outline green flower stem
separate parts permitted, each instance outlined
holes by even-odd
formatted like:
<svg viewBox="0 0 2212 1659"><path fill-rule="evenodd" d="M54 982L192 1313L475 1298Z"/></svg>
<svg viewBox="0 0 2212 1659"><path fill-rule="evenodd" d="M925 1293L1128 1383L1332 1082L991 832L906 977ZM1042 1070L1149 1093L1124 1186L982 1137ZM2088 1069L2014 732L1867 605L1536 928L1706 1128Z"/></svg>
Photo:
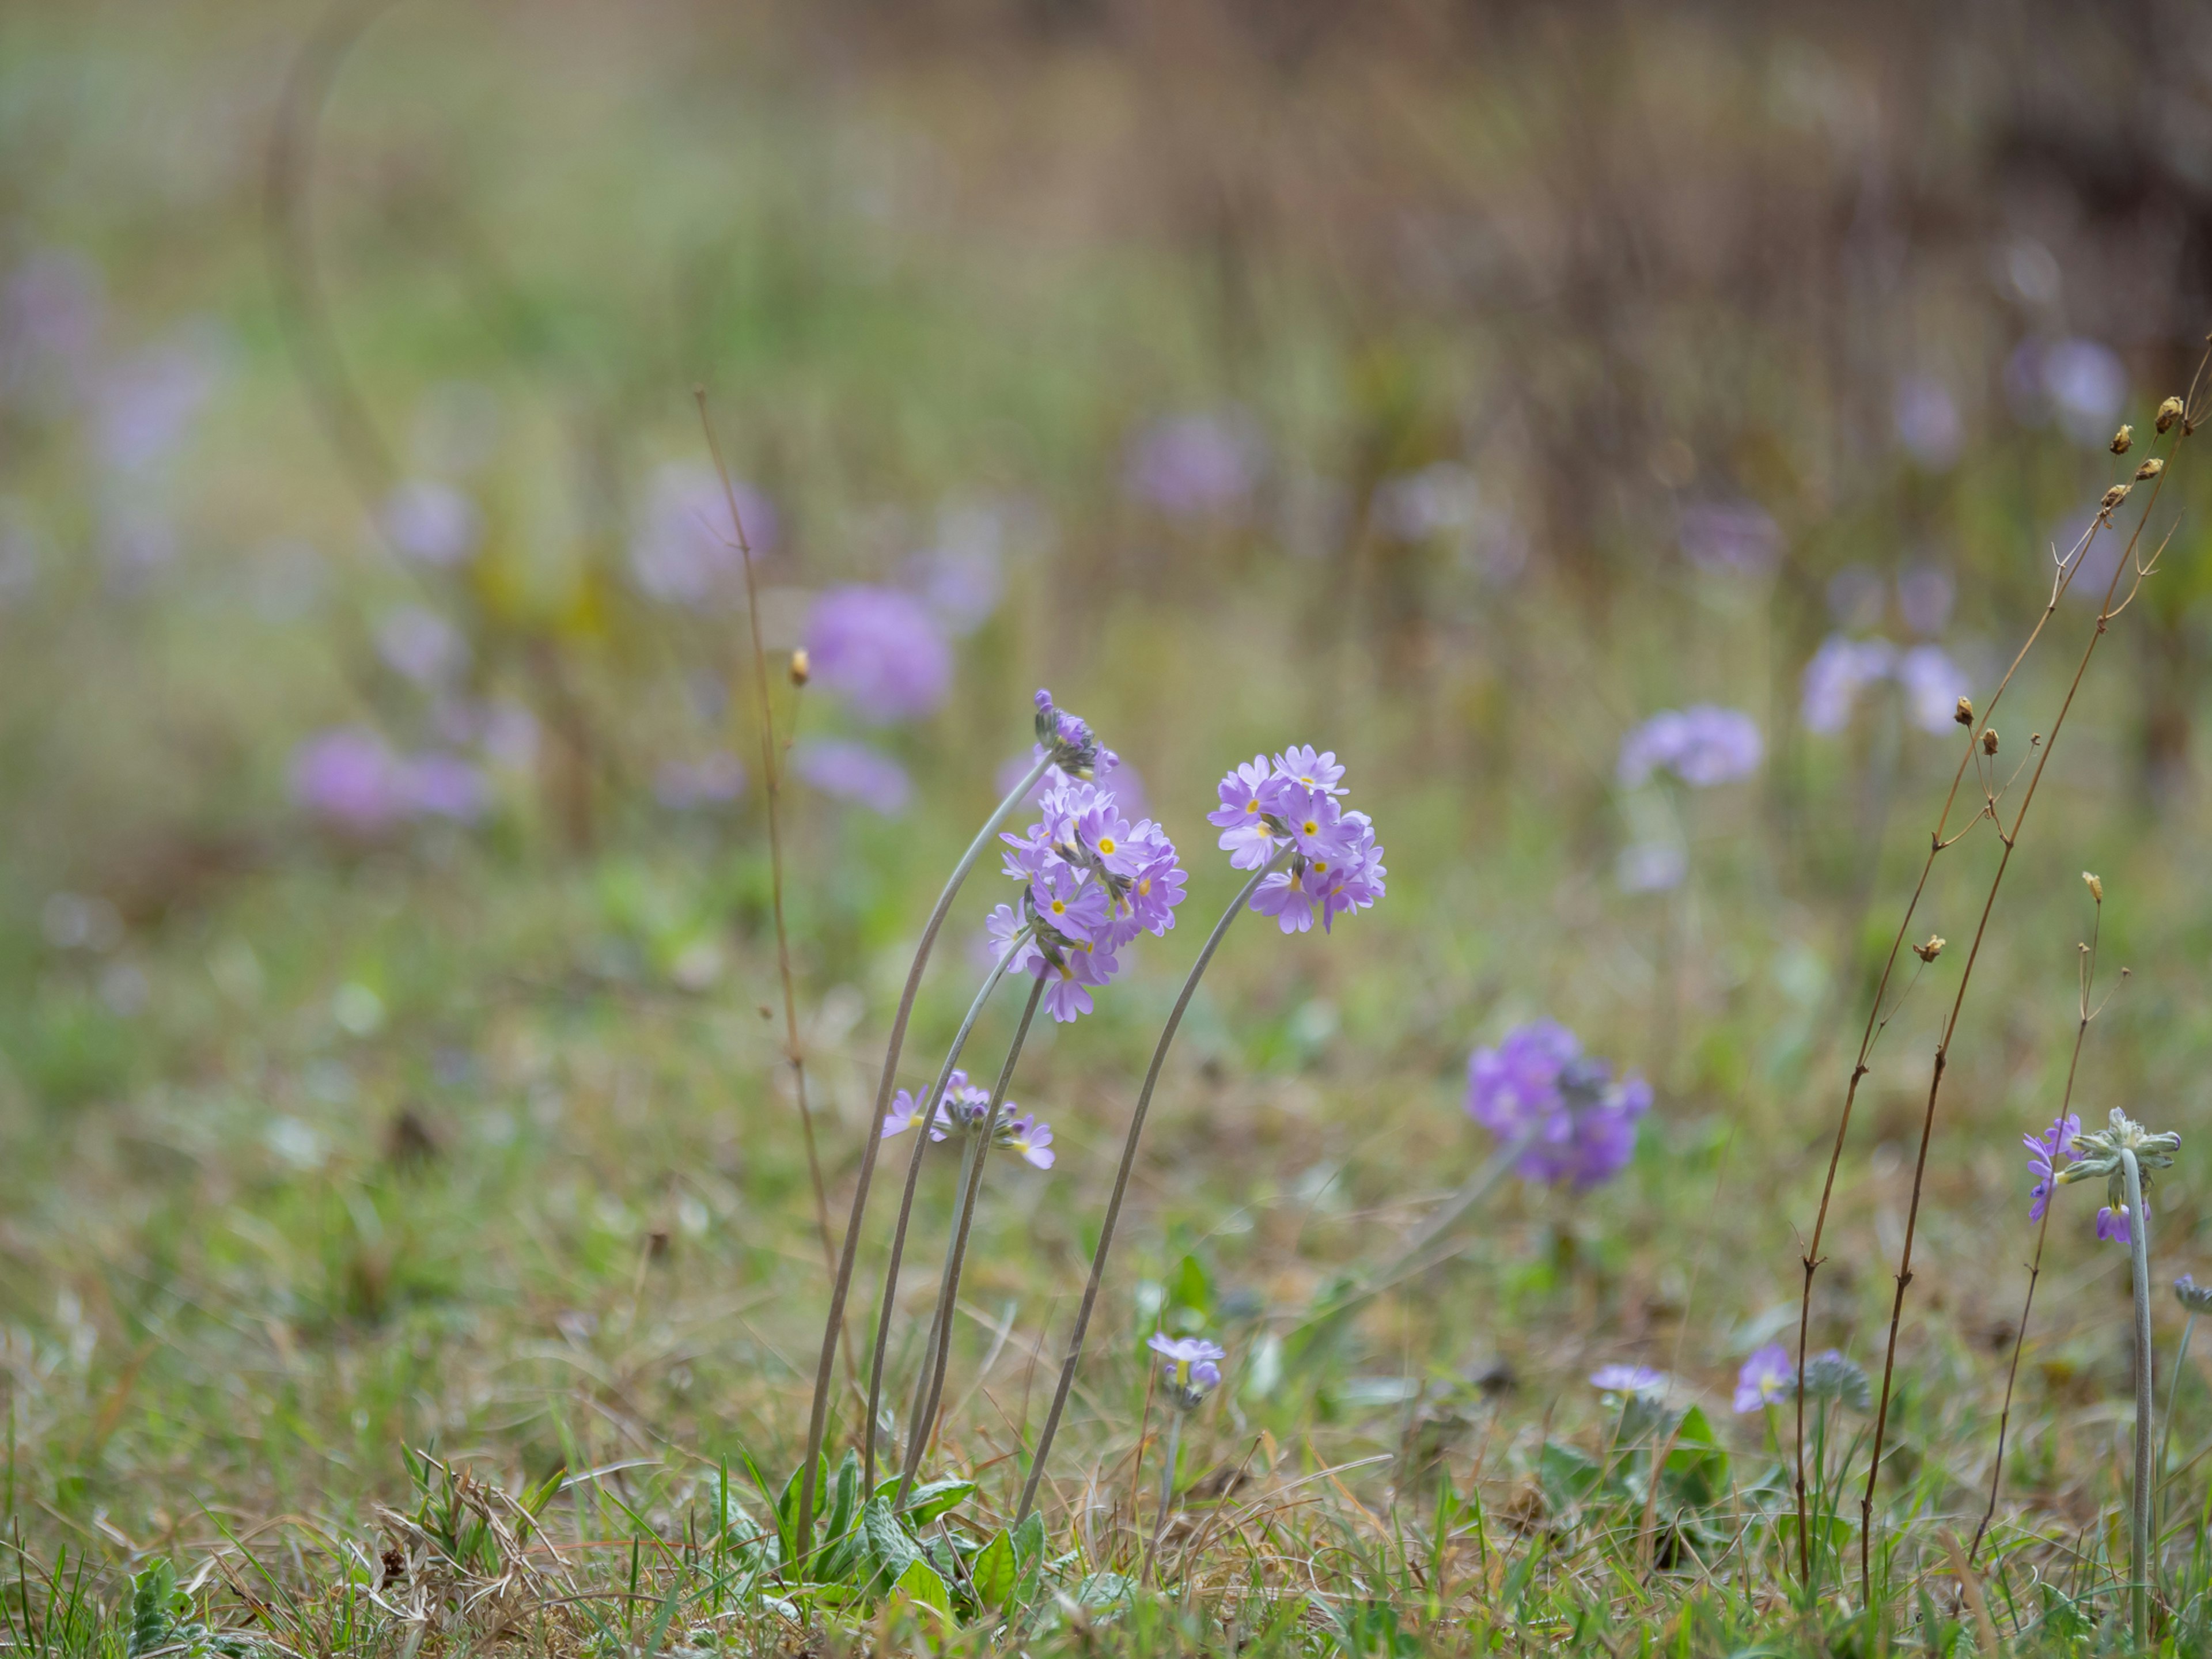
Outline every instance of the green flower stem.
<svg viewBox="0 0 2212 1659"><path fill-rule="evenodd" d="M2136 1407L2134 1488L2131 1522L2131 1608L2134 1640L2139 1648L2147 1641L2151 1564L2150 1518L2154 1491L2151 1470L2151 1442L2154 1431L2151 1314L2148 1262L2148 1215L2144 1200L2140 1168L2134 1149L2124 1146L2118 1149L2126 1182L2134 1296Z"/></svg>
<svg viewBox="0 0 2212 1659"><path fill-rule="evenodd" d="M1010 1081L1046 984L1045 977L1037 975L996 1083L983 1123L970 1133L973 1157L964 1164L957 1212L948 1249L908 1431L908 1443L894 1510L902 1505L933 1431L946 1371L951 1324L972 1222L999 1118Z"/></svg>
<svg viewBox="0 0 2212 1659"><path fill-rule="evenodd" d="M1181 1430L1184 1413L1179 1406L1171 1405L1170 1425L1164 1450L1160 1492L1156 1519L1138 1582L1140 1586L1149 1579L1159 1545L1164 1532L1173 1499Z"/></svg>
<svg viewBox="0 0 2212 1659"><path fill-rule="evenodd" d="M1034 1456L1016 1519L1017 1525L1030 1514L1080 1359L1084 1341L1099 1291L1144 1123L1164 1061L1197 986L1231 926L1267 877L1288 860L1287 848L1253 874L1217 921L1184 983L1158 1040L1131 1119L1114 1186L1106 1207L1089 1278L1079 1307L1055 1391Z"/></svg>
<svg viewBox="0 0 2212 1659"><path fill-rule="evenodd" d="M2176 1413L2179 1391L2197 1316L2193 1309L2188 1312L2178 1349L2173 1376L2169 1389L2169 1403L2160 1437L2160 1447L2157 1462L2159 1486L2162 1492L2169 1479L2167 1473L2172 1430Z"/></svg>
<svg viewBox="0 0 2212 1659"><path fill-rule="evenodd" d="M930 1093L919 1103L915 1142L910 1157L886 1265L871 1367L863 1439L863 1490L874 1491L876 1443L883 1376L898 1280L921 1165L931 1144L930 1128L964 1046L986 1003L1006 975L1013 954L1011 950L1000 958L985 979L960 1026Z"/></svg>
<svg viewBox="0 0 2212 1659"><path fill-rule="evenodd" d="M893 1021L872 1115L867 1122L860 1167L832 1291L814 1383L801 1480L800 1507L794 1534L795 1559L803 1561L810 1552L817 1469L826 1429L830 1382L871 1183L879 1148L881 1121L888 1109L897 1065L921 980L937 936L965 878L990 843L1000 823L1036 786L1053 762L1048 751L997 805L953 870L927 921L912 961Z"/></svg>

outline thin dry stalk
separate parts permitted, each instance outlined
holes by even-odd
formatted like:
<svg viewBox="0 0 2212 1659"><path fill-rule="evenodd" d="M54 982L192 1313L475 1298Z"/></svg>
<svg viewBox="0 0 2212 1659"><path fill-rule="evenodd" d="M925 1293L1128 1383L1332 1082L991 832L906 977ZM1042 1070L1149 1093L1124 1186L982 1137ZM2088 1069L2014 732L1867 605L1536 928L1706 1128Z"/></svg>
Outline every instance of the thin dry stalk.
<svg viewBox="0 0 2212 1659"><path fill-rule="evenodd" d="M2171 466L2170 463L2153 478L2151 493L2110 579L2094 625L2045 741L2041 745L2009 831L1999 828L2002 849L1933 1061L1904 1237L1895 1275L1895 1291L1866 1485L1861 1498L1862 1601L1869 1597L1872 1510L1893 1394L1897 1345L1905 1292L1911 1280L1911 1261L1927 1163L1948 1059L1996 898L2026 817L2089 665L2117 611L2114 603L2123 574L2134 572L2126 604L2156 567L2158 553L2146 563L2137 563L2136 551ZM2195 428L2198 387L2206 368L2201 361L2189 392L2190 417L2179 426L2172 450ZM1985 794L1983 811L1996 820L1996 796ZM2113 501L2101 509L2099 522L2107 522L2118 502Z"/></svg>

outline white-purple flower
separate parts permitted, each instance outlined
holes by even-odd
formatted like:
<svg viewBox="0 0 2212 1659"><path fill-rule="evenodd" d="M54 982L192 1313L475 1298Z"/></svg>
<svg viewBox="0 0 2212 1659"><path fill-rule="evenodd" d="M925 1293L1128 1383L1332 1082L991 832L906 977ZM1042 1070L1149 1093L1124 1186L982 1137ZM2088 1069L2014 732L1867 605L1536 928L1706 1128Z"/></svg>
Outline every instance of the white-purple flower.
<svg viewBox="0 0 2212 1659"><path fill-rule="evenodd" d="M1838 633L1829 636L1808 662L1802 678L1802 718L1808 730L1824 735L1841 731L1848 725L1861 693L1869 686L1886 679L1893 671L1897 653L1894 647L1883 639L1854 640Z"/></svg>
<svg viewBox="0 0 2212 1659"><path fill-rule="evenodd" d="M1956 462L1963 445L1964 426L1956 402L1943 381L1931 375L1916 373L1899 379L1893 393L1892 409L1893 429L1899 444L1922 469L1932 472L1946 471Z"/></svg>
<svg viewBox="0 0 2212 1659"><path fill-rule="evenodd" d="M353 726L327 731L303 743L295 753L291 771L292 793L297 804L332 828L356 836L376 836L410 818L434 817L472 823L489 810L490 789L478 769L458 757L435 750L402 757L374 730Z"/></svg>
<svg viewBox="0 0 2212 1659"><path fill-rule="evenodd" d="M1607 1062L1586 1057L1575 1034L1558 1024L1543 1020L1515 1029L1495 1048L1478 1048L1470 1057L1467 1109L1472 1117L1505 1145L1534 1136L1516 1169L1527 1180L1553 1182L1565 1180L1583 1189L1608 1180L1627 1164L1633 1152L1638 1121L1650 1108L1650 1086L1633 1073L1616 1081Z"/></svg>
<svg viewBox="0 0 2212 1659"><path fill-rule="evenodd" d="M1007 1115L1002 1119L994 1139L995 1146L1018 1152L1029 1164L1039 1170L1051 1170L1056 1157L1052 1146L1054 1138L1050 1125L1030 1114L1014 1115L1013 1103L1006 1103Z"/></svg>
<svg viewBox="0 0 2212 1659"><path fill-rule="evenodd" d="M1287 867L1270 872L1251 896L1250 908L1274 918L1284 933L1308 932L1316 919L1328 932L1337 915L1368 908L1387 891L1387 869L1368 814L1342 807L1344 769L1333 753L1300 744L1269 758L1261 755L1231 769L1217 787L1218 805L1207 818L1222 831L1218 843L1237 869L1261 869L1286 849L1293 854Z"/></svg>
<svg viewBox="0 0 2212 1659"><path fill-rule="evenodd" d="M1667 1375L1646 1365L1613 1363L1601 1366L1589 1375L1589 1383L1605 1394L1655 1399L1664 1395L1671 1383Z"/></svg>
<svg viewBox="0 0 2212 1659"><path fill-rule="evenodd" d="M1733 1401L1733 1408L1738 1414L1755 1411L1789 1397L1795 1387L1795 1369L1787 1348L1778 1342L1758 1348L1746 1361L1738 1374Z"/></svg>
<svg viewBox="0 0 2212 1659"><path fill-rule="evenodd" d="M2069 1156L2080 1129L2079 1115L2067 1114L2056 1118L2051 1127L2041 1134L2023 1135L2023 1143L2028 1151L2030 1169L2035 1178L2031 1189L2031 1205L2028 1219L2032 1224L2043 1220L2056 1185L2057 1160Z"/></svg>
<svg viewBox="0 0 2212 1659"><path fill-rule="evenodd" d="M1896 663L1895 677L1906 698L1913 721L1924 731L1941 736L1954 726L1959 699L1969 694L1970 684L1962 669L1936 645L1921 644L1904 652Z"/></svg>
<svg viewBox="0 0 2212 1659"><path fill-rule="evenodd" d="M818 791L836 799L864 806L886 817L902 815L910 800L912 787L908 774L898 762L863 744L851 740L823 738L800 740L791 750L792 773Z"/></svg>
<svg viewBox="0 0 2212 1659"><path fill-rule="evenodd" d="M1686 785L1705 787L1739 780L1755 771L1763 756L1763 741L1755 720L1743 711L1703 704L1656 714L1625 736L1619 757L1618 775L1624 787L1638 787L1657 770L1671 771Z"/></svg>
<svg viewBox="0 0 2212 1659"><path fill-rule="evenodd" d="M379 516L386 538L401 554L422 563L441 568L457 566L474 556L481 543L484 529L481 514L471 496L447 483L428 479L414 479L400 483L386 499Z"/></svg>
<svg viewBox="0 0 2212 1659"><path fill-rule="evenodd" d="M816 599L805 633L814 682L843 696L862 720L878 725L919 718L936 710L950 689L953 661L950 647L930 611L911 595L893 588L855 585L830 589Z"/></svg>
<svg viewBox="0 0 2212 1659"><path fill-rule="evenodd" d="M1176 1403L1189 1410L1220 1382L1218 1362L1226 1357L1224 1349L1212 1341L1196 1338L1170 1338L1163 1333L1154 1333L1146 1342L1149 1349L1164 1358L1163 1378L1179 1396Z"/></svg>

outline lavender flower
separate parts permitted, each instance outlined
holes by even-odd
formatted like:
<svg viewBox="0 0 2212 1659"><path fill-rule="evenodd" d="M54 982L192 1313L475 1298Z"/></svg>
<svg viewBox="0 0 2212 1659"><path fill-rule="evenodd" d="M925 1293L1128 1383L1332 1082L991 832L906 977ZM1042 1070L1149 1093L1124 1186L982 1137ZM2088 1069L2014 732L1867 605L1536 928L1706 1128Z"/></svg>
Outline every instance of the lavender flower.
<svg viewBox="0 0 2212 1659"><path fill-rule="evenodd" d="M2128 392L2128 374L2120 359L2110 348L2092 340L2077 337L2058 341L2040 352L2038 378L2066 434L2084 447L2101 446L2109 439Z"/></svg>
<svg viewBox="0 0 2212 1659"><path fill-rule="evenodd" d="M1261 446L1246 422L1234 417L1195 413L1162 420L1145 430L1131 445L1124 477L1129 495L1174 518L1235 517L1242 513L1255 486L1262 458Z"/></svg>
<svg viewBox="0 0 2212 1659"><path fill-rule="evenodd" d="M1955 599L1955 586L1949 574L1930 565L1917 565L1899 574L1896 583L1899 610L1908 629L1917 635L1931 636L1941 633L1949 619Z"/></svg>
<svg viewBox="0 0 2212 1659"><path fill-rule="evenodd" d="M2036 1178L2031 1191L2031 1206L2028 1219L2032 1224L2042 1221L2055 1187L2054 1160L2069 1156L2080 1127L2079 1115L2069 1114L2057 1118L2050 1127L2041 1134L2023 1135L2023 1144L2028 1149L2030 1170Z"/></svg>
<svg viewBox="0 0 2212 1659"><path fill-rule="evenodd" d="M1553 1022L1538 1022L1516 1029L1495 1048L1477 1048L1470 1058L1467 1110L1500 1141L1510 1143L1533 1133L1534 1138L1516 1167L1523 1178L1540 1182L1570 1181L1580 1189L1600 1184L1623 1169L1633 1153L1638 1121L1651 1106L1651 1089L1634 1073L1615 1082L1607 1062L1584 1057L1575 1034Z"/></svg>
<svg viewBox="0 0 2212 1659"><path fill-rule="evenodd" d="M1287 868L1271 872L1253 894L1250 908L1274 918L1284 933L1307 932L1317 918L1328 932L1336 915L1370 908L1386 892L1386 867L1368 815L1341 806L1343 768L1333 754L1303 744L1269 758L1261 755L1230 770L1218 787L1218 805L1207 817L1222 833L1218 842L1237 869L1261 869L1286 848L1294 854Z"/></svg>
<svg viewBox="0 0 2212 1659"><path fill-rule="evenodd" d="M291 791L294 799L311 815L339 830L356 835L374 836L402 821L409 809L398 759L382 737L364 727L352 726L329 730L307 740L294 753L291 766Z"/></svg>
<svg viewBox="0 0 2212 1659"><path fill-rule="evenodd" d="M1600 1367L1589 1375L1589 1382L1603 1393L1655 1400L1666 1394L1671 1380L1663 1373L1645 1365L1613 1363Z"/></svg>
<svg viewBox="0 0 2212 1659"><path fill-rule="evenodd" d="M1685 555L1700 569L1718 574L1756 576L1771 568L1778 558L1781 544L1780 530L1771 515L1752 502L1698 502L1685 507L1680 514L1678 543Z"/></svg>
<svg viewBox="0 0 2212 1659"><path fill-rule="evenodd" d="M1018 1152L1027 1163L1042 1170L1052 1169L1056 1159L1052 1146L1053 1133L1048 1124L1030 1114L1007 1116L1001 1123L994 1139L994 1146ZM1012 1103L1007 1103L1007 1111L1012 1114Z"/></svg>
<svg viewBox="0 0 2212 1659"><path fill-rule="evenodd" d="M2116 1206L2103 1206L2099 1210L2096 1224L2096 1236L2099 1240L2114 1242L2125 1246L2132 1243L2129 1211L2125 1204ZM2147 1200L2145 1206L2147 1212L2148 1206Z"/></svg>
<svg viewBox="0 0 2212 1659"><path fill-rule="evenodd" d="M106 374L97 394L96 428L100 450L109 464L123 472L143 472L155 466L178 446L199 410L214 392L220 375L220 349L204 330L186 332L118 365Z"/></svg>
<svg viewBox="0 0 2212 1659"><path fill-rule="evenodd" d="M894 817L902 814L909 801L912 786L906 770L897 762L863 744L845 739L818 738L802 740L792 750L791 764L793 774L822 793L839 800L866 806L882 815Z"/></svg>
<svg viewBox="0 0 2212 1659"><path fill-rule="evenodd" d="M416 816L443 817L464 823L475 823L489 811L491 802L490 791L479 769L459 757L431 750L409 757L401 764L401 787L410 811Z"/></svg>
<svg viewBox="0 0 2212 1659"><path fill-rule="evenodd" d="M1889 677L1898 654L1893 644L1879 639L1857 641L1837 633L1826 640L1806 665L1802 678L1802 718L1808 731L1829 735L1847 726L1861 691Z"/></svg>
<svg viewBox="0 0 2212 1659"><path fill-rule="evenodd" d="M921 1125L927 1115L910 1091L902 1088L896 1091L882 1121L879 1139L890 1139ZM966 1073L956 1068L950 1075L964 1084ZM933 1133L933 1139L942 1139L942 1134Z"/></svg>
<svg viewBox="0 0 2212 1659"><path fill-rule="evenodd" d="M1046 980L1045 1006L1056 1021L1070 1021L1093 1009L1090 989L1107 984L1119 969L1119 949L1144 932L1158 937L1172 927L1184 894L1184 877L1174 844L1152 820L1127 823L1113 793L1078 779L1045 793L1039 801L1040 817L1022 834L1004 833L1003 872L1024 887L1018 908L999 905L986 925L996 955L1014 954L1013 969ZM1055 753L1085 769L1102 755L1082 722L1052 708L1048 693L1039 692L1039 725L1055 732Z"/></svg>
<svg viewBox="0 0 2212 1659"><path fill-rule="evenodd" d="M1923 643L1904 653L1897 661L1896 678L1907 699L1914 721L1924 731L1938 735L1946 734L1954 724L1958 699L1969 694L1970 684L1964 672L1938 646Z"/></svg>
<svg viewBox="0 0 2212 1659"><path fill-rule="evenodd" d="M672 463L656 471L632 527L629 548L633 580L645 596L666 604L696 605L732 599L744 589L744 556L732 532L728 501L718 475L709 467ZM774 547L778 530L776 515L764 497L740 480L732 483L747 543L757 556Z"/></svg>
<svg viewBox="0 0 2212 1659"><path fill-rule="evenodd" d="M404 482L386 499L380 515L386 536L401 554L426 564L444 568L459 565L475 555L484 533L481 514L471 497L449 484L425 478Z"/></svg>
<svg viewBox="0 0 2212 1659"><path fill-rule="evenodd" d="M1786 1347L1778 1343L1759 1348L1747 1358L1739 1373L1733 1401L1734 1410L1739 1413L1752 1412L1788 1397L1796 1385L1795 1369Z"/></svg>
<svg viewBox="0 0 2212 1659"><path fill-rule="evenodd" d="M950 687L952 667L951 652L931 613L918 599L893 588L848 585L827 591L815 601L806 625L806 643L814 681L843 696L863 720L879 725L925 716L940 706Z"/></svg>
<svg viewBox="0 0 2212 1659"><path fill-rule="evenodd" d="M1179 1406L1187 1410L1194 1408L1221 1381L1218 1362L1227 1356L1221 1346L1207 1340L1194 1338L1171 1338L1157 1332L1148 1340L1147 1347L1164 1358L1163 1378Z"/></svg>
<svg viewBox="0 0 2212 1659"><path fill-rule="evenodd" d="M908 586L918 594L951 635L963 638L979 628L997 609L1005 589L1001 544L1004 539L1003 514L988 506L941 511L936 546L907 559L902 574Z"/></svg>
<svg viewBox="0 0 2212 1659"><path fill-rule="evenodd" d="M1617 769L1623 787L1638 787L1656 770L1671 770L1686 784L1701 788L1743 778L1757 769L1764 748L1757 725L1747 714L1711 705L1696 705L1680 711L1661 711L1634 729L1624 738Z"/></svg>
<svg viewBox="0 0 2212 1659"><path fill-rule="evenodd" d="M1955 399L1942 381L1927 374L1911 374L1900 379L1894 391L1892 407L1893 429L1899 443L1921 468L1930 472L1945 472L1957 461L1963 442L1963 424Z"/></svg>

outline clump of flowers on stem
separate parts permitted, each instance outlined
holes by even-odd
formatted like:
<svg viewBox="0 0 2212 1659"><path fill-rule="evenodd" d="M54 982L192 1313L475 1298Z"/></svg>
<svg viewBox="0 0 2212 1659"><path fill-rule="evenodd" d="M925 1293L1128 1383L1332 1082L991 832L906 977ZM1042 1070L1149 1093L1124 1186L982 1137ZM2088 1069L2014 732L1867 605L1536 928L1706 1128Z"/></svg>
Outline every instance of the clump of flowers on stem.
<svg viewBox="0 0 2212 1659"><path fill-rule="evenodd" d="M1163 1358L1162 1379L1176 1404L1185 1411L1194 1409L1221 1381L1218 1361L1225 1357L1225 1352L1218 1344L1200 1338L1171 1338L1157 1332L1148 1340L1147 1347Z"/></svg>
<svg viewBox="0 0 2212 1659"><path fill-rule="evenodd" d="M1218 806L1207 817L1222 832L1218 843L1237 869L1260 871L1287 852L1288 867L1270 872L1250 898L1250 908L1275 918L1283 933L1307 932L1317 917L1328 933L1336 915L1369 908L1386 890L1383 852L1367 813L1342 806L1344 769L1333 753L1301 744L1269 758L1261 755L1230 770L1218 787Z"/></svg>
<svg viewBox="0 0 2212 1659"><path fill-rule="evenodd" d="M1596 1186L1618 1173L1633 1155L1638 1121L1651 1106L1650 1085L1633 1073L1616 1080L1607 1062L1584 1055L1576 1035L1560 1024L1543 1020L1516 1028L1496 1048L1479 1048L1470 1058L1467 1111L1503 1143L1528 1142L1517 1172L1532 1182L1571 1182L1578 1189Z"/></svg>
<svg viewBox="0 0 2212 1659"><path fill-rule="evenodd" d="M2057 1182L2054 1160L2068 1157L2081 1126L2078 1114L2062 1115L2043 1133L2023 1135L2023 1145L2027 1148L2030 1167L2036 1178L2031 1191L2030 1224L2042 1222Z"/></svg>
<svg viewBox="0 0 2212 1659"><path fill-rule="evenodd" d="M1618 763L1618 779L1626 788L1641 787L1657 771L1671 771L1685 784L1702 788L1738 780L1755 771L1763 756L1763 740L1756 722L1745 712L1711 705L1696 705L1682 710L1666 710L1654 714L1624 737Z"/></svg>

